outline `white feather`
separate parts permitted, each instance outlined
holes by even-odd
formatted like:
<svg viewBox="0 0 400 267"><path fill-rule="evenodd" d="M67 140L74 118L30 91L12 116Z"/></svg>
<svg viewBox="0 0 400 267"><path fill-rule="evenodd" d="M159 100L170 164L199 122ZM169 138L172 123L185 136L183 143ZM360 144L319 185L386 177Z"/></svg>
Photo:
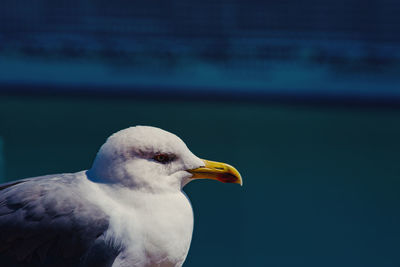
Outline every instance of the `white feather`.
<svg viewBox="0 0 400 267"><path fill-rule="evenodd" d="M81 191L90 201L101 207L110 217L110 226L106 234L108 241L121 249L121 253L117 258L113 266L182 266L189 249L193 228L193 214L190 202L181 189L188 182L191 175L186 170L201 167L204 163L189 150L181 139L170 133L154 127L138 126L123 130L112 135L102 147L97 155L92 168L87 172L87 177L82 175ZM153 155L159 153L166 153L175 156L174 160L165 164L155 161Z"/></svg>

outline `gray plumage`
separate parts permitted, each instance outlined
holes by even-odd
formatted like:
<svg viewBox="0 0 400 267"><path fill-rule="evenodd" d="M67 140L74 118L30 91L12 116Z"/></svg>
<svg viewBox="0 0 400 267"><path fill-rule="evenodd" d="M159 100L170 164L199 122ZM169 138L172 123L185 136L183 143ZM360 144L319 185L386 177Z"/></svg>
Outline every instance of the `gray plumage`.
<svg viewBox="0 0 400 267"><path fill-rule="evenodd" d="M47 176L26 179L11 183L0 185L0 266L111 266L118 253L117 249L108 244L104 240L104 234L109 224L109 217L94 204L87 201L76 190L77 178L72 174L65 174L61 175Z"/></svg>

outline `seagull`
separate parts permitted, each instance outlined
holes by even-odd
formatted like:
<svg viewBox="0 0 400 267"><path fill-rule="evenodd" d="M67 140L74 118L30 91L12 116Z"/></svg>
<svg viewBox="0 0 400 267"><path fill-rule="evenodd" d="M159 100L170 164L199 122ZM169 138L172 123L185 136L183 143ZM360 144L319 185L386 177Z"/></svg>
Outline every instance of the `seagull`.
<svg viewBox="0 0 400 267"><path fill-rule="evenodd" d="M228 164L201 159L193 154L179 137L159 128L147 126L135 126L117 132L110 136L100 149L90 169L74 173L67 173L28 178L0 185L0 266L48 266L139 267L149 266L170 267L182 266L189 250L193 229L193 213L190 201L182 189L189 182L196 179L212 179L227 183L234 183L242 185L242 179L238 171Z"/></svg>

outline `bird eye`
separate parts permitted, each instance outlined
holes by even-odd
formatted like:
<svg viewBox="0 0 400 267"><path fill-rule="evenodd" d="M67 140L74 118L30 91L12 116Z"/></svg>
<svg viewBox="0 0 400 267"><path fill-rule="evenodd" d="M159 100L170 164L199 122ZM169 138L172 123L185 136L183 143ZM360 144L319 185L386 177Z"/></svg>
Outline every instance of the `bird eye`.
<svg viewBox="0 0 400 267"><path fill-rule="evenodd" d="M157 154L152 158L155 160L161 163L166 163L170 161L171 161L171 157L167 154Z"/></svg>

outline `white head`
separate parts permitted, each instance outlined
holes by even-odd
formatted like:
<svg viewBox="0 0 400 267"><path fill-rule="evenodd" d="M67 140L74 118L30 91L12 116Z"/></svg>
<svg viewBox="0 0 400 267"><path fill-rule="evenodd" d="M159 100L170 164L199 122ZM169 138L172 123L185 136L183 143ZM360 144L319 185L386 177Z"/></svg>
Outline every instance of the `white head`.
<svg viewBox="0 0 400 267"><path fill-rule="evenodd" d="M239 173L233 173L231 169L221 170L224 168L234 168L225 164L222 166L210 166L217 163L200 159L191 152L180 138L173 134L158 128L146 126L137 126L125 129L118 132L109 137L106 142L100 149L91 169L87 172L90 179L97 182L118 184L123 186L146 191L162 191L179 190L193 178L208 178L220 180L224 182L242 183Z"/></svg>

